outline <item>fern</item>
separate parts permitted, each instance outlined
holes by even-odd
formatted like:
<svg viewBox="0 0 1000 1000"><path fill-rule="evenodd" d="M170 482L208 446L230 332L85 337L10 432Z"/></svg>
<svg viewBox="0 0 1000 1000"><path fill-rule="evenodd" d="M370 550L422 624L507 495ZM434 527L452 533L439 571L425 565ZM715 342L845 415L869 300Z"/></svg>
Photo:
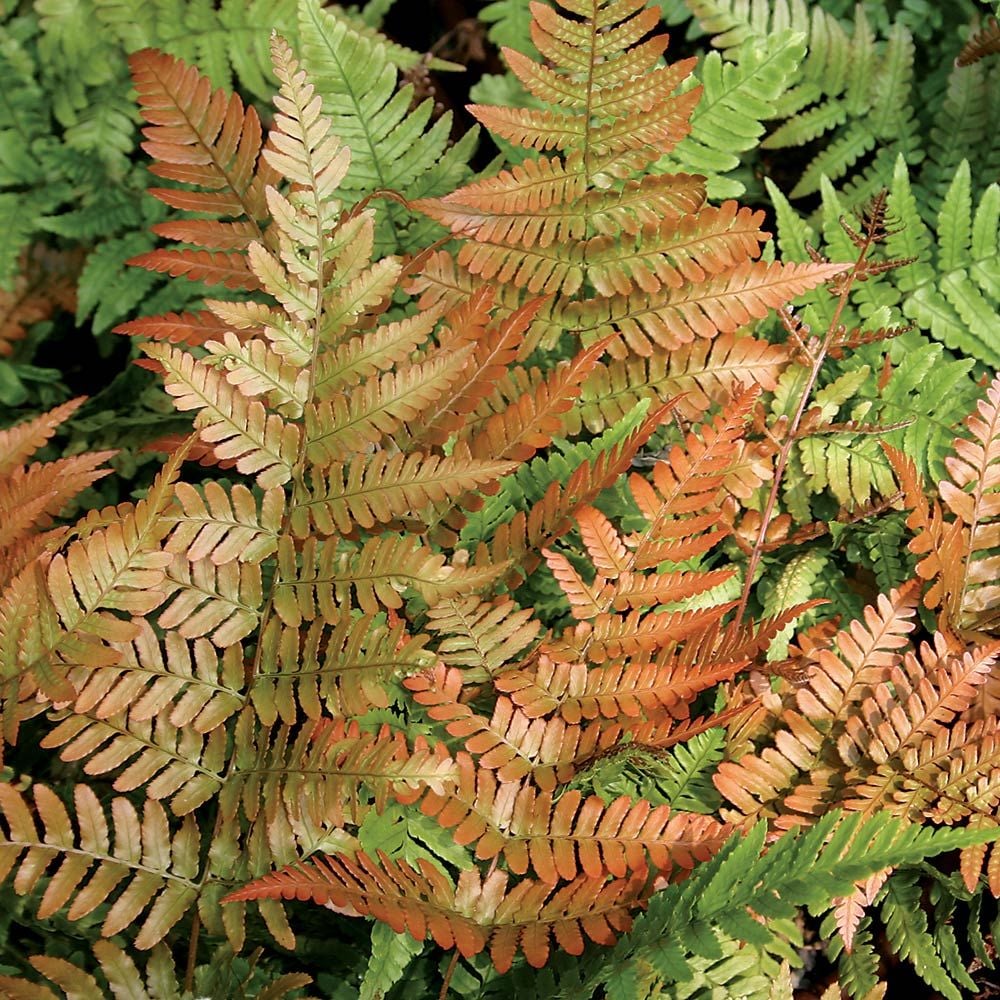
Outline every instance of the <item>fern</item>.
<svg viewBox="0 0 1000 1000"><path fill-rule="evenodd" d="M40 416L0 433L0 514L2 521L0 532L0 588L10 583L48 546L63 533L58 529L43 531L52 526L55 517L81 491L107 474L109 470L100 468L115 452L107 452L78 455L53 462L26 464L28 459L50 439L56 431L85 401L78 398Z"/></svg>
<svg viewBox="0 0 1000 1000"><path fill-rule="evenodd" d="M1000 191L994 186L988 187L974 213L971 201L968 163L963 163L955 173L941 206L936 226L938 251L934 265L916 265L908 276L901 273L897 286L901 294L903 311L949 347L990 364L996 361L987 332L997 312L996 279L993 266L997 229L996 217L1000 207ZM905 227L890 246L893 251L912 248L920 253L934 238L913 210L906 168L900 159L894 173L891 205Z"/></svg>
<svg viewBox="0 0 1000 1000"><path fill-rule="evenodd" d="M786 482L785 501L802 522L810 518L808 495L831 487L839 505L864 504L876 494L892 493L892 484L875 435L853 432L854 427L878 431L877 437L908 451L922 470L940 476L955 424L974 402L978 391L970 376L972 360L954 360L925 334L891 325L892 310L898 309L921 325L928 316L920 302L934 300L929 334L939 336L962 324L962 340L970 336L941 291L935 290L938 280L931 265L918 262L885 274L876 285L859 285L842 315L854 353L830 364L830 381L823 389L832 405L820 415L828 420L842 421L836 433L822 433L799 444L793 458L799 476ZM886 253L895 258L923 257L931 248L931 237L914 206L901 160L887 201L898 227L885 240ZM768 188L777 199L779 240L784 252L796 259L807 259L805 245L817 235L772 185ZM832 257L846 260L856 249L844 238L836 219L845 211L843 204L829 186L824 189L823 225ZM786 412L804 368L787 368L771 408L776 416ZM813 296L801 315L806 325L829 322L829 304ZM853 391L835 400L830 394L836 386ZM866 344L862 329L878 328Z"/></svg>
<svg viewBox="0 0 1000 1000"><path fill-rule="evenodd" d="M768 33L789 27L808 33L808 58L803 61L778 111L786 120L764 140L764 148L783 148L802 144L831 131L823 150L812 159L791 194L796 198L817 191L823 174L836 181L849 177L852 203L861 204L877 191L897 153L905 154L910 162L917 163L922 154L911 101L913 50L912 36L901 20L891 26L884 52L880 52L863 6L858 7L852 33L848 34L834 16L820 9L812 20L805 3L780 4L758 3L751 8L713 0L698 0L693 9L705 30L718 33L712 42L730 53L734 46L766 37ZM874 162L853 177L852 168L859 159L878 148Z"/></svg>
<svg viewBox="0 0 1000 1000"><path fill-rule="evenodd" d="M28 959L34 972L62 991L64 995L97 996L104 992L102 985L105 981L113 995L127 995L143 1000L183 995L184 987L168 948L162 943L154 947L143 971L139 970L131 955L109 940L94 943L93 952L100 968L101 980L71 962L54 956L38 955ZM52 1000L58 995L41 983L14 976L2 976L0 985L13 1000L31 997L40 1000ZM311 982L310 976L299 973L289 973L276 977L266 984L261 995L282 1000ZM200 975L199 989L209 987L208 979L215 978L220 989L230 988L217 966L214 977Z"/></svg>
<svg viewBox="0 0 1000 1000"><path fill-rule="evenodd" d="M941 71L922 82L913 77L913 64L945 65L957 54L943 45L927 50L934 25L948 34L973 15L973 5L957 3L943 9L924 4L911 5L861 4L853 11L827 3L812 11L804 1L735 3L730 0L697 0L691 6L695 16L727 59L734 59L741 46L760 44L779 31L795 30L807 36L807 54L791 76L772 116L772 128L762 145L764 149L813 148L818 138L824 146L815 154L791 192L796 199L818 190L823 175L838 185L848 206L856 209L891 181L895 158L904 156L912 169L924 160L919 198L922 213L937 212L943 185L963 158L973 161L984 187L995 173L995 145L990 137L984 143L981 126L996 117L995 89L986 82L996 67L956 67L945 82ZM935 122L928 133L924 114ZM853 25L843 23L853 13Z"/></svg>
<svg viewBox="0 0 1000 1000"><path fill-rule="evenodd" d="M724 736L722 729L712 729L696 736L684 744L678 744L671 752L667 771L659 784L668 801L676 808L698 813L713 813L718 805L717 793L711 782L711 774L723 758Z"/></svg>
<svg viewBox="0 0 1000 1000"><path fill-rule="evenodd" d="M826 561L824 553L814 550L792 557L783 567L780 575L764 595L764 614L769 617L805 602L819 592L815 586L817 578ZM768 660L780 660L787 656L788 642L792 635L795 623L790 623L773 640L767 652Z"/></svg>
<svg viewBox="0 0 1000 1000"><path fill-rule="evenodd" d="M988 611L994 390L969 425L937 502L920 492L918 466L876 446L874 433L906 435L938 462L943 425L969 372L934 345L891 339L892 296L867 282L900 263L871 256L881 243L908 257L879 199L858 227L825 225L833 263L805 249L809 226L778 203L790 264L765 256L761 214L730 201L710 206L700 177L656 172L693 126L692 63L662 64L656 9L636 0L532 6L533 38L545 64L511 49L506 57L541 109L476 108L481 120L530 153L519 163L450 194L443 127L393 93L404 54L375 38L364 15L323 12L304 0L300 11L307 75L281 37L271 41L276 106L265 118L177 56L142 48L130 60L161 202L186 215L156 215L155 232L174 248L138 247L137 266L234 292L127 325L191 431L141 500L92 512L69 531L33 543L0 594L3 732L19 767L27 722L41 752L111 787L110 815L89 786L75 785L76 820L54 791L26 774L0 787L0 829L12 893L33 894L32 920L95 920L127 950L24 965L23 987L191 992L291 991L305 980L210 975L226 958L270 940L289 953L316 931L295 899L378 920L362 995L435 979L439 949L453 953L442 984L472 995L503 989L549 996L711 991L768 995L786 988L801 945L797 910L836 911L863 952L842 976L855 993L865 987L874 875L895 867L901 887L924 859L951 848L965 851L952 896L996 866L985 847L995 836L997 724L983 713L998 649L969 612ZM907 501L916 565L942 629L920 646L914 640L917 587L904 585L840 627L822 623L796 636L793 624L839 586L840 545L865 545L863 517L896 483ZM762 117L777 108L797 38L779 33L773 65L751 39L734 74L713 58L704 79L721 87L703 122L722 121L756 92ZM96 459L73 457L9 500L19 535L97 473ZM945 896L933 926L914 914L893 938L902 954L930 938L939 961L917 958L935 986L962 975ZM421 211L462 239L456 258L438 251L412 263L382 252L420 245L407 208L363 171L383 167ZM941 258L960 270L987 224L952 210L972 201L957 181L938 232ZM15 472L56 418L9 437ZM785 304L832 282L807 308L826 332L814 337ZM160 942L188 947L180 990ZM881 552L870 563L893 583L906 565ZM360 127L372 142L352 149L337 132ZM773 551L807 544L783 573ZM238 16L194 5L191 19ZM130 29L136 40L152 15L139 10ZM772 306L787 337L772 345ZM857 509L838 517L829 496Z"/></svg>
<svg viewBox="0 0 1000 1000"><path fill-rule="evenodd" d="M490 394L506 365L484 382L478 347L493 330L485 301L451 310L433 342L433 324L381 317L402 269L395 259L371 262L376 220L370 208L344 213L337 193L350 161L285 43L274 41L274 63L282 87L269 143L263 144L255 115L176 59L146 51L132 59L158 173L182 185L157 192L168 202L229 217L164 224L160 234L195 246L141 256L146 268L257 287L275 303L210 301L210 311L133 324L131 332L155 338L144 346L182 411L195 411L199 454L257 476L260 498L243 485L175 483L185 450L177 453L143 502L88 517L68 547L9 591L6 642L18 644L5 712L9 737L33 704L53 703L44 745L125 791L144 795L152 814L191 830L203 809L217 809L211 847L162 870L171 902L152 909L136 944L154 944L196 903L207 932L239 948L245 939L244 904L257 889L238 890L225 910L216 904L229 888L331 843L348 827L367 840L391 799L435 801L472 782L509 781L524 761L543 784L569 763L522 743L513 769L489 756L489 739L522 742L502 701L466 756L453 759L443 747L365 731L343 720L389 707L395 675L433 663L398 617L413 599L439 630L460 617L487 676L505 662L489 659L530 646L538 630L489 592L504 579L513 560L449 556L395 527L416 519L437 523L476 486L489 484L514 468L493 453L523 462L552 441L604 347L598 343L506 398ZM461 914L465 881L447 925L475 940L491 937L495 963L502 968L516 939L536 963L547 952L536 931L558 913L605 943L612 937L590 921L591 897L606 900L612 925L623 926L646 881L639 871L610 893L584 874L553 894L538 882L535 916L512 926L502 914L488 934L480 915ZM624 469L663 419L664 409L633 422L549 485L540 523L515 519L501 528L545 533L553 542ZM639 657L654 644L673 643L719 611L639 617L647 604L704 587L693 575L666 574L623 585L621 602L633 612L597 622L606 638L592 647L597 662L618 648ZM643 841L660 868L688 867L721 844L716 820L659 810ZM693 468L678 481L657 480L669 496L711 496L735 452L750 397L709 432L708 451L692 437ZM280 905L262 895L260 911L271 935L290 948L293 937ZM580 806L579 871L591 864L593 800ZM528 839L537 865L546 840L517 826L501 851L515 859ZM585 754L592 738L607 748L623 731L597 724L582 742L568 732L566 747ZM619 871L617 842L602 843L622 807L614 806L600 828L601 862ZM662 696L678 715L706 680L678 680L678 691ZM501 320L501 339L521 335L537 305ZM479 622L468 597L482 591L479 607L504 610ZM629 805L627 832L649 812L642 800ZM648 741L680 737L650 719ZM563 798L549 830L554 844L570 798ZM407 449L401 461L386 455L388 436ZM565 859L543 877L566 881ZM23 840L24 809L17 810L16 835ZM567 907L577 881L584 895ZM538 720L556 733L562 722ZM559 944L578 950L559 930Z"/></svg>
<svg viewBox="0 0 1000 1000"><path fill-rule="evenodd" d="M237 80L258 98L266 98L273 88L266 39L275 26L287 31L294 26L294 5L288 0L256 0L252 3L226 2L217 9L209 3L138 4L128 0L85 0L70 4L44 3L24 17L7 16L0 28L0 74L11 97L0 117L4 148L22 152L5 155L0 175L0 216L9 206L10 218L0 270L0 285L9 285L20 250L39 232L56 232L78 242L86 249L99 248L99 256L82 279L84 291L78 321L98 307L97 328L101 333L126 317L156 283L154 277L124 270L124 259L136 253L135 239L151 221L140 202L148 181L144 170L130 168L128 160L136 145L136 114L130 98L126 56L151 45L200 64L220 86L231 87ZM116 281L105 287L105 279L113 273Z"/></svg>

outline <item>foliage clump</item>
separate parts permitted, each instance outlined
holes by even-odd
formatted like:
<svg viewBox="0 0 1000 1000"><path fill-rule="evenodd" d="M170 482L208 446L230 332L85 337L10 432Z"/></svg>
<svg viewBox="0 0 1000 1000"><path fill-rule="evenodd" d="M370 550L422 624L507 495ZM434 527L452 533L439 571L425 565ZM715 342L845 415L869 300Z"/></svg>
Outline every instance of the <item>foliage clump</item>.
<svg viewBox="0 0 1000 1000"><path fill-rule="evenodd" d="M211 32L264 9L204 11L204 35L169 34L170 4L142 18L91 0L98 21L115 25L93 51L126 50L148 160L141 226L122 238L143 291L104 312L110 326L146 296L150 314L118 325L175 415L151 446L168 455L148 484L71 522L66 505L106 476L111 449L25 464L84 404L76 398L0 434L0 864L18 958L0 976L10 996L302 996L311 985L332 995L590 996L793 997L807 926L824 939L827 998L881 996L878 948L897 954L938 994L960 998L993 961L998 823L996 585L1000 378L993 378L999 196L978 154L956 159L922 117L891 97L911 78L915 47L933 42L910 2L887 14L804 4L587 0L490 5L483 13L510 69L509 103L479 101L469 109L509 157L469 180L475 131L449 145L450 123L419 82L450 64L403 49L374 30L391 3L344 11L301 0L262 50ZM1 304L0 353L27 358L62 308L93 309L103 253L32 251ZM988 73L996 22L986 23L939 75L946 101L990 102L962 72ZM792 186L754 180L746 166L830 132L835 135ZM2 24L25 45L19 66L51 45L62 14L41 5ZM715 51L671 60L660 24L694 14ZM100 145L106 169L134 170L124 141ZM121 62L85 84L114 102ZM760 208L735 201L768 193L775 212L776 248ZM50 955L45 936L67 926L80 945ZM69 89L55 116L63 128L85 99Z"/></svg>

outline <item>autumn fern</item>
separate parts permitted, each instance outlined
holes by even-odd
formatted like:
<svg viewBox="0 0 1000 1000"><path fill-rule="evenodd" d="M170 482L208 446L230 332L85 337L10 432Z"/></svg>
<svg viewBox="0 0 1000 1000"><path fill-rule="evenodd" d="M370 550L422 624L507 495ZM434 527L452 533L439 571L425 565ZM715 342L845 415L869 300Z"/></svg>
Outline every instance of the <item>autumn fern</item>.
<svg viewBox="0 0 1000 1000"><path fill-rule="evenodd" d="M611 807L577 793L554 801L557 785L626 738L665 749L730 717L688 718L697 693L740 668L751 631L705 638L703 652L724 646L710 674L697 673L683 640L721 620L727 606L660 613L657 604L699 593L729 573L655 572L655 560L712 548L723 534L718 507L754 395L752 390L677 452L677 469L658 474L655 495L636 492L651 523L643 543L615 569L598 551L626 545L610 522L596 529L592 502L618 480L670 411L659 406L552 478L540 500L465 548L459 532L488 489L571 427L573 406L608 342L601 339L545 372L524 368L525 333L543 303L534 300L498 318L486 290L450 307L390 312L405 262L374 257L376 212L339 199L352 156L322 115L322 103L282 40L273 40L274 71L282 86L266 144L256 114L177 59L145 50L131 60L156 172L174 183L157 196L203 217L164 224L157 233L184 245L143 255L136 263L176 276L196 276L256 292L248 302L209 300L204 312L149 318L129 326L180 411L194 416L194 428L142 501L88 514L60 552L13 582L0 636L12 656L3 713L11 742L25 718L46 713L44 746L125 796L105 805L83 784L76 785L78 831L52 789L36 784L30 803L9 788L5 833L10 866L23 854L25 890L55 864L41 919L68 904L71 918L110 903L104 934L134 926L138 950L154 947L186 921L238 951L247 939L244 910L253 899L272 937L291 948L295 938L280 901L289 879L319 875L329 887L314 893L422 932L469 955L487 949L500 969L520 950L536 965L545 961L552 922L556 945L578 953L577 931L608 945L648 893L650 866L668 879L712 854L727 831L716 819L626 798ZM516 601L516 588L577 522L602 536L593 552L604 581L596 613L555 634ZM457 884L426 863L354 853L377 821L404 804L447 836L457 804L493 827L492 847L459 823L455 842L468 849ZM601 663L611 686L597 719L586 706L575 723L569 705L517 707L499 683L573 661ZM180 466L187 455L251 478L253 483L184 481ZM438 725L434 739L398 731L385 711L400 700ZM343 896L343 879L360 864L368 874ZM477 868L474 857L506 860L510 871ZM580 811L571 837L562 828L574 801ZM545 831L527 821L542 808L551 815ZM451 753L442 737L457 733L466 746ZM562 573L566 595L579 607L576 584ZM561 859L555 869L540 860L551 849ZM470 905L486 890L494 909ZM521 805L506 813L517 781ZM194 935L187 974L198 964ZM623 873L606 886L602 871Z"/></svg>
<svg viewBox="0 0 1000 1000"><path fill-rule="evenodd" d="M279 89L266 138L259 115L178 57L143 48L130 60L160 201L187 214L157 223L154 234L174 244L138 254L137 266L239 292L127 326L189 428L142 499L89 513L68 532L28 543L0 597L4 735L20 768L26 733L74 773L66 791L21 774L0 787L2 871L38 922L90 920L103 940L78 965L36 957L0 984L14 996L49 989L237 994L217 968L268 939L293 952L305 901L377 921L362 996L394 987L425 948L449 951L444 990L474 970L483 992L626 996L674 989L764 990L798 954L797 908L829 912L864 945L888 868L901 875L885 892L912 893L911 865L958 847L966 886L976 883L997 830L994 719L979 717L998 651L989 627L995 390L953 456L940 501L924 496L917 467L889 451L884 481L849 470L846 495L832 477L822 486L851 508L820 523L787 485L821 470L820 438L900 432L869 421L863 395L894 332L871 297L880 324L846 323L859 289L902 263L883 197L829 240L846 258L833 263L805 248L792 264L763 259L762 216L731 201L709 206L701 178L652 169L687 135L699 93L683 89L692 64L664 64L654 9L637 0L531 5L532 37L546 64L510 50L510 65L545 109L475 108L483 123L536 155L449 195L431 195L458 167L438 149L444 131L392 93L396 64L359 21L304 6L305 60L322 64L314 82L278 35L269 48ZM927 606L941 613L940 633L915 643L918 587L904 583L851 619L794 630L820 604L830 557L812 546L779 575L774 551L852 532L899 481ZM44 530L66 490L47 473L20 469L65 412L8 434L10 481L41 485L6 504ZM462 238L457 256L383 257L391 229L405 246L407 199L418 209ZM379 82L354 108L338 59L350 49ZM789 297L832 283L809 307L816 334L786 307ZM899 952L912 953L932 925L904 928L886 911ZM385 112L378 146L350 146L369 119L369 103ZM93 458L59 467L76 485L100 475ZM300 975L256 982L276 997L306 984ZM782 330L775 344L747 335L753 320ZM948 230L941 250L960 255L964 236ZM379 163L392 175L385 191L368 184ZM413 147L385 159L386 136ZM395 216L373 206L370 193L389 197Z"/></svg>
<svg viewBox="0 0 1000 1000"><path fill-rule="evenodd" d="M572 336L587 344L611 335L612 368L598 369L592 377L629 386L642 377L641 394L669 398L657 361L669 351L689 351L694 366L701 359L693 345L732 333L767 310L831 277L837 270L823 265L785 265L757 260L766 237L760 228L762 217L730 200L717 207L705 204L705 183L696 175L652 172L650 168L688 135L701 91L681 87L693 70L693 60L659 66L667 41L662 35L634 44L657 25L656 11L636 4L572 4L566 8L578 21L540 3L532 6L534 42L552 66L541 64L515 50L504 50L512 71L542 106L539 110L474 105L471 111L494 134L534 153L508 169L441 198L419 200L416 207L445 224L464 241L455 261L439 254L414 284L425 305L450 299L454 287L469 287L478 278L501 287L500 305L512 304L520 291L552 294L533 327L533 336L548 344ZM770 389L775 373L758 353L759 366L746 371ZM717 400L731 381L693 378ZM647 358L655 375L648 379L636 364L626 367L629 354ZM683 378L683 361L674 371ZM720 349L720 372L726 369Z"/></svg>

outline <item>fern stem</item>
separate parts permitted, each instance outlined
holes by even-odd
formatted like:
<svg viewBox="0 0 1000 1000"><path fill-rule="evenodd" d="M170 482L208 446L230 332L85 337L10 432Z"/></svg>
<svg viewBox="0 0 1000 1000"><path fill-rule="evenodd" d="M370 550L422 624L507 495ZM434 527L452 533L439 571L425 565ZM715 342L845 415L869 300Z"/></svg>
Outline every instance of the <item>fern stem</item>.
<svg viewBox="0 0 1000 1000"><path fill-rule="evenodd" d="M457 948L453 951L451 960L445 974L441 990L439 994L439 1000L447 1000L451 980L458 963L459 954Z"/></svg>
<svg viewBox="0 0 1000 1000"><path fill-rule="evenodd" d="M768 529L774 516L782 480L804 416L821 370L828 354L840 330L840 321L855 282L867 269L867 256L877 239L878 223L865 227L864 237L858 242L859 252L854 263L837 290L838 300L822 342L814 353L807 352L812 364L793 417L789 423L775 463L772 485L762 514L760 526L748 561L741 595L734 620L739 623L745 618L749 597L765 546ZM876 204L884 206L886 194L884 191L876 200ZM873 218L880 219L880 213L876 210Z"/></svg>
<svg viewBox="0 0 1000 1000"><path fill-rule="evenodd" d="M195 908L190 934L184 981L184 989L186 993L193 993L193 983L197 961L197 951L200 932L200 914Z"/></svg>

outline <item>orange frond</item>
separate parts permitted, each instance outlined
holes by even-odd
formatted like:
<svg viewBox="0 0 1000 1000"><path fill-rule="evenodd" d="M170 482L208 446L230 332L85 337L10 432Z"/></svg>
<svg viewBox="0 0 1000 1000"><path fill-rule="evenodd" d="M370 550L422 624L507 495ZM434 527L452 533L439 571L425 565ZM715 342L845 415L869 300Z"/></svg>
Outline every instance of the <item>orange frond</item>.
<svg viewBox="0 0 1000 1000"><path fill-rule="evenodd" d="M226 216L242 221L231 224L211 223L222 237L251 226L260 240L263 236L262 222L270 216L264 197L265 183L275 184L278 175L260 161L262 138L260 121L254 108L245 109L237 95L227 96L222 89L213 91L209 79L183 61L149 48L131 54L128 61L145 121L143 150L155 161L151 169L156 175L205 189L204 193L155 188L152 192L174 207Z"/></svg>
<svg viewBox="0 0 1000 1000"><path fill-rule="evenodd" d="M476 845L476 858L487 862L502 855L512 873L523 876L531 869L543 883L570 881L583 873L592 879L625 878L631 872L643 872L651 867L668 877L675 867L687 870L712 856L728 838L732 829L710 817L674 812L666 805L653 807L646 801L621 797L606 805L598 796L585 797L577 790L566 791L555 800L550 792L541 792L529 783L500 783L491 770L477 768L468 754L457 756L458 782L441 793L429 789L420 800L421 812L436 819L444 828L453 829L458 845Z"/></svg>
<svg viewBox="0 0 1000 1000"><path fill-rule="evenodd" d="M542 967L549 959L551 934L562 949L574 955L582 954L585 938L607 946L631 926L630 911L645 897L645 873L603 883L583 876L557 889L548 883L523 880L508 890L508 875L496 869L484 879L477 869L462 871L456 885L425 859L419 859L417 868L379 852L378 862L359 851L353 859L333 853L265 876L226 896L224 902L259 899L295 899L333 905L343 912L375 917L390 925L397 933L407 932L422 942L429 934L439 946L472 957L488 949L497 971L506 972L519 950L533 967Z"/></svg>

